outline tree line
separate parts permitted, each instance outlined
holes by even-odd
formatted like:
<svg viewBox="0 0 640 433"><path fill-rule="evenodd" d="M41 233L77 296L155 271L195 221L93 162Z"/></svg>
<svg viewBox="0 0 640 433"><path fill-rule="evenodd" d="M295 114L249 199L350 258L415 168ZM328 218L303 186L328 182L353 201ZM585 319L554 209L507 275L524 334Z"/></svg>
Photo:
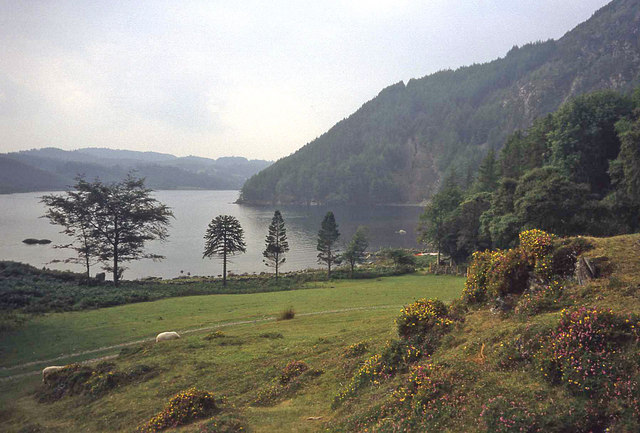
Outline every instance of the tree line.
<svg viewBox="0 0 640 433"><path fill-rule="evenodd" d="M144 186L144 179L135 177L130 173L123 181L106 184L98 180L90 182L79 175L73 188L60 195L53 194L42 196L41 201L47 208L44 216L52 223L63 227L62 233L74 238L72 243L55 246L75 250L76 256L64 261L83 264L89 282L91 266L100 263L105 270L112 273L114 285L118 286L125 268L123 263L141 259L161 260L163 256L145 252L145 243L155 239L165 241L168 237L168 226L173 214L169 208L151 196L152 190ZM348 263L352 274L356 265L363 262L368 244L367 228L360 226L342 254L335 247L340 234L333 212L328 212L322 221L317 240L318 262L327 265L327 276L331 277L332 267L343 262ZM228 256L246 252L244 233L239 221L231 215L219 215L211 220L205 232L203 258L219 257L223 264L223 285L226 285ZM268 229L263 254L265 266L274 267L276 282L289 248L284 220L280 211L276 210Z"/></svg>
<svg viewBox="0 0 640 433"><path fill-rule="evenodd" d="M466 260L472 252L492 248L509 248L515 246L520 231L536 228L560 235L583 235L606 236L637 232L640 228L640 88L631 97L611 91L602 91L578 97L562 106L558 111L536 120L530 128L511 135L499 154L490 148L481 164L476 179L468 185L453 172L449 173L421 216L419 224L420 239L459 262Z"/></svg>

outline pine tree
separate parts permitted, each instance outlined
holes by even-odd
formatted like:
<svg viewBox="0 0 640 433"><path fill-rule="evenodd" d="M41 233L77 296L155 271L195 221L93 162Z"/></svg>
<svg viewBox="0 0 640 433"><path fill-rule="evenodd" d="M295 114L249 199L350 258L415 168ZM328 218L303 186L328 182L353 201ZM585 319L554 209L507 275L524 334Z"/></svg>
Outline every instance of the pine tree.
<svg viewBox="0 0 640 433"><path fill-rule="evenodd" d="M284 254L289 250L289 246L287 240L286 230L283 218L279 210L276 210L269 228L269 232L265 241L266 247L263 253L265 265L270 266L275 268L276 281L278 281L279 273L279 266L285 262Z"/></svg>
<svg viewBox="0 0 640 433"><path fill-rule="evenodd" d="M474 184L476 192L493 192L497 187L499 176L499 167L496 159L494 150L490 149L480 166L478 170L478 176L475 185Z"/></svg>
<svg viewBox="0 0 640 433"><path fill-rule="evenodd" d="M357 263L362 263L364 260L365 252L368 247L367 230L365 226L359 226L347 247L345 252L341 257L349 263L351 276L353 276L354 268Z"/></svg>
<svg viewBox="0 0 640 433"><path fill-rule="evenodd" d="M239 222L235 217L228 215L219 215L210 222L205 235L205 249L202 258L216 256L223 258L223 285L226 286L226 280L227 256L242 252L246 252L246 245L244 241L244 232Z"/></svg>
<svg viewBox="0 0 640 433"><path fill-rule="evenodd" d="M323 262L327 264L328 270L328 278L331 278L331 268L332 264L337 262L338 257L337 250L334 249L334 245L340 235L333 212L329 211L325 216L322 222L320 231L318 233L317 249L319 252L317 256L319 262Z"/></svg>

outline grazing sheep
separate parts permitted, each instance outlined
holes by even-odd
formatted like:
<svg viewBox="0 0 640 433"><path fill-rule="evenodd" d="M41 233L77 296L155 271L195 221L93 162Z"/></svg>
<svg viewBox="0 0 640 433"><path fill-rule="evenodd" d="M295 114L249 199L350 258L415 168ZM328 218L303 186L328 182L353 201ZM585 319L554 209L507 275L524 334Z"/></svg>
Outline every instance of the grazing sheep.
<svg viewBox="0 0 640 433"><path fill-rule="evenodd" d="M67 366L48 366L43 369L42 372L43 383L47 383L47 379L50 374L57 372L65 368Z"/></svg>
<svg viewBox="0 0 640 433"><path fill-rule="evenodd" d="M156 338L156 343L162 341L172 340L181 338L179 334L176 332L171 331L169 332L163 332L157 335Z"/></svg>

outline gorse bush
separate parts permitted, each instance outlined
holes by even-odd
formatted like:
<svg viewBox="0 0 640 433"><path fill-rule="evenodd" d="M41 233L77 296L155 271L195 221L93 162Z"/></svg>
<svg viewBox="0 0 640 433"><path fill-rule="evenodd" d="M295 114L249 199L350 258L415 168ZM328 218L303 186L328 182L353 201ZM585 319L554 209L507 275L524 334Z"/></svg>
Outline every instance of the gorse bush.
<svg viewBox="0 0 640 433"><path fill-rule="evenodd" d="M206 418L211 416L218 412L218 408L214 396L206 391L199 390L195 388L191 388L177 394L172 398L164 409L145 423L137 428L137 432L142 433L154 433L169 428L176 427L190 423L198 419Z"/></svg>
<svg viewBox="0 0 640 433"><path fill-rule="evenodd" d="M441 334L447 331L453 322L448 316L448 308L443 302L436 299L421 299L403 308L400 315L395 321L399 336L403 338L407 338L415 336L425 335L429 333Z"/></svg>
<svg viewBox="0 0 640 433"><path fill-rule="evenodd" d="M533 267L530 258L522 248L514 248L507 250L499 250L492 252L491 261L486 278L487 292L488 296L492 298L503 297L510 294L521 294L526 288Z"/></svg>
<svg viewBox="0 0 640 433"><path fill-rule="evenodd" d="M467 277L462 295L462 299L468 304L481 303L486 301L487 293L487 278L490 267L493 254L488 250L484 251L478 251L473 253L471 262L467 273Z"/></svg>

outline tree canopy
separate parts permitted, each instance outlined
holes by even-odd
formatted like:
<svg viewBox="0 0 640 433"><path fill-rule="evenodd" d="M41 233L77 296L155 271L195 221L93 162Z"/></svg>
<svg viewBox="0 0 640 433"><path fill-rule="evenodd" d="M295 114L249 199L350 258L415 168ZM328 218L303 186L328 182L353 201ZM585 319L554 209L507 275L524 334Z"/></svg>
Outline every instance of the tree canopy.
<svg viewBox="0 0 640 433"><path fill-rule="evenodd" d="M86 260L89 253L96 255L103 264L105 269L113 273L114 285L118 285L124 268L121 263L147 258L158 260L163 258L161 255L146 253L144 249L146 242L157 239L164 240L168 237L169 220L173 215L169 208L151 196L152 190L145 187L144 180L129 173L123 181L106 184L98 180L89 182L80 176L74 186L75 191L69 191L63 196L45 196L42 201L50 208L46 215L52 222L62 224L69 235L82 239L80 247L81 253Z"/></svg>
<svg viewBox="0 0 640 433"><path fill-rule="evenodd" d="M333 212L329 211L325 216L321 224L321 227L318 233L317 245L318 255L318 261L326 264L328 270L327 274L330 279L331 275L331 268L333 264L339 261L339 255L335 245L336 242L340 236Z"/></svg>
<svg viewBox="0 0 640 433"><path fill-rule="evenodd" d="M265 249L262 254L265 258L264 262L267 266L275 267L276 282L278 279L280 265L284 263L285 259L284 255L289 251L289 245L287 239L285 224L280 211L276 209L270 225L268 229L268 234L265 241Z"/></svg>
<svg viewBox="0 0 640 433"><path fill-rule="evenodd" d="M210 222L204 237L205 241L205 248L203 254L203 258L216 256L222 258L223 262L223 285L226 286L227 266L228 255L246 252L246 245L244 239L244 232L239 222L235 217L228 215L219 215Z"/></svg>

